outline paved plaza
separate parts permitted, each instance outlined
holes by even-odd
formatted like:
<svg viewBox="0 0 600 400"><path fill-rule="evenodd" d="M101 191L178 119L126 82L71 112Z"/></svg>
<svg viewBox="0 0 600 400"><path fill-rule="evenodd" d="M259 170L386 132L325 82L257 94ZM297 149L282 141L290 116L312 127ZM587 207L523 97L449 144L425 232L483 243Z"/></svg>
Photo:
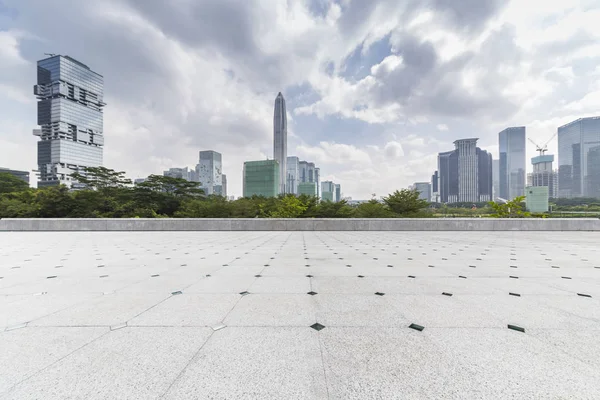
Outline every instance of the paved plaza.
<svg viewBox="0 0 600 400"><path fill-rule="evenodd" d="M597 399L600 392L600 232L301 232L0 232L0 399L530 399Z"/></svg>

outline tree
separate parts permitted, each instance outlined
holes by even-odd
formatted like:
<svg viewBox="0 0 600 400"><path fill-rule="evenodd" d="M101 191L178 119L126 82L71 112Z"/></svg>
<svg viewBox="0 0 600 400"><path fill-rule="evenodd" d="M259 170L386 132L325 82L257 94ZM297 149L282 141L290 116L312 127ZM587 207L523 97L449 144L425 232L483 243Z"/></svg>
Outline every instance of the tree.
<svg viewBox="0 0 600 400"><path fill-rule="evenodd" d="M503 204L500 204L490 200L489 204L495 212L490 216L498 218L522 218L531 216L532 215L524 210L525 206L524 201L526 196L519 196L514 198L514 199Z"/></svg>
<svg viewBox="0 0 600 400"><path fill-rule="evenodd" d="M275 210L271 211L270 217L275 218L298 218L302 216L308 207L299 200L295 195L291 194L280 198L276 206Z"/></svg>
<svg viewBox="0 0 600 400"><path fill-rule="evenodd" d="M147 180L137 185L135 189L139 191L149 190L155 192L159 192L164 193L178 197L198 197L203 196L204 192L203 190L199 188L199 183L185 180L185 179L159 175L150 175Z"/></svg>
<svg viewBox="0 0 600 400"><path fill-rule="evenodd" d="M425 200L419 198L420 193L416 190L403 189L399 191L397 190L393 193L383 198L384 203L388 206L391 211L400 215L404 215L413 214L426 208L427 208L429 203Z"/></svg>
<svg viewBox="0 0 600 400"><path fill-rule="evenodd" d="M355 209L354 216L358 218L389 218L394 216L387 206L374 199L372 199L367 202L359 204Z"/></svg>
<svg viewBox="0 0 600 400"><path fill-rule="evenodd" d="M0 194L5 193L11 193L24 191L29 189L29 184L26 182L16 177L11 174L3 172L0 172Z"/></svg>
<svg viewBox="0 0 600 400"><path fill-rule="evenodd" d="M50 187L39 190L36 193L36 202L39 208L39 217L44 218L60 218L69 217L73 209L74 203L69 190L65 185L59 185L61 186Z"/></svg>
<svg viewBox="0 0 600 400"><path fill-rule="evenodd" d="M71 177L81 184L85 185L85 188L93 190L103 190L113 188L123 188L132 183L131 180L125 177L125 172L121 171L117 171L104 167L85 167L83 174L76 172L71 174Z"/></svg>

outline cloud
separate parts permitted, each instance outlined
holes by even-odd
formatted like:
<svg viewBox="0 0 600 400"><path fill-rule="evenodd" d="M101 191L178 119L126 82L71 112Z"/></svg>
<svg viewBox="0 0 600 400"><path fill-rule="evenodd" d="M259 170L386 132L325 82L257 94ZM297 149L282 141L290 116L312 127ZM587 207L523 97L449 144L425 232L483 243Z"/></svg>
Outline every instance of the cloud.
<svg viewBox="0 0 600 400"><path fill-rule="evenodd" d="M0 158L7 168L36 169L36 138L30 134L35 125L36 107L31 88L35 79L35 62L47 52L69 54L102 74L105 80L105 165L138 177L176 166L195 166L200 150L210 149L222 152L231 194L241 195L241 174L243 161L272 157L272 113L275 94L282 90L287 99L290 132L288 152L320 163L322 174L341 183L345 194L357 198L369 198L371 193L384 194L417 181L427 180L436 167L436 152L451 149L453 139L477 136L482 146L497 147L497 132L509 125L527 125L531 134L547 137L561 124L600 110L599 86L600 32L596 29L600 8L596 2L532 0L525 8L519 0L372 0L288 0L282 3L271 0L172 0L107 0L91 2L72 0L4 0L6 14L0 16L0 110ZM60 23L56 23L56 10L60 10Z"/></svg>

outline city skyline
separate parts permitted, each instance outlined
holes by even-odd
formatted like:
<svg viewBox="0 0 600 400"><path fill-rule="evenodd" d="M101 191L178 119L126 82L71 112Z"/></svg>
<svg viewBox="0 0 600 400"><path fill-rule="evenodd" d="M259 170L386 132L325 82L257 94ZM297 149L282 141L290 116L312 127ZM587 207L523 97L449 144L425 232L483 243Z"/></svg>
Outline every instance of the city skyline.
<svg viewBox="0 0 600 400"><path fill-rule="evenodd" d="M409 9L408 2L373 1L364 9L322 1L319 6L295 0L293 7L274 10L252 1L233 11L222 1L203 9L207 2L171 7L168 12L122 1L98 4L61 0L61 15L78 26L48 24L44 18L57 8L44 2L7 0L0 9L1 108L0 157L3 167L30 171L36 167L35 102L30 90L36 75L36 62L47 52L68 54L105 76L105 167L126 171L132 178L160 172L196 158L198 150L215 149L223 154L230 188L235 196L241 195L241 167L244 161L272 158L273 98L280 91L286 98L289 146L300 159L312 161L322 169L322 179L341 183L345 193L357 199L368 199L373 192L379 196L419 181L427 181L435 169L437 153L449 149L456 138L479 136L479 146L498 157L497 133L508 126L526 126L528 137L543 143L561 126L579 118L595 116L600 108L597 63L589 62L597 53L598 33L593 21L600 11L583 1L563 2L548 9L522 9L516 1L495 4L469 11L461 2L427 2ZM536 154L535 147L527 144L527 173L532 171L530 160ZM219 21L219 15L228 15L240 23L231 26ZM556 138L550 143L549 153L558 155ZM152 49L138 44L152 41ZM228 27L226 36L222 30L207 27Z"/></svg>

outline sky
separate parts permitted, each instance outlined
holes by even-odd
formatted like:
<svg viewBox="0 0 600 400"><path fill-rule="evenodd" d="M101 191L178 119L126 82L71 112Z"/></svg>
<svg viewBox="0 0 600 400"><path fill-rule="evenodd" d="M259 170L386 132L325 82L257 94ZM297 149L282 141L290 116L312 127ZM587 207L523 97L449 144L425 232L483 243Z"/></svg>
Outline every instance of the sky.
<svg viewBox="0 0 600 400"><path fill-rule="evenodd" d="M428 181L437 166L437 152L452 150L455 139L477 137L479 146L498 156L498 132L509 126L527 126L527 136L541 145L553 137L557 127L578 118L600 115L600 0L244 0L0 0L0 166L24 170L36 170L36 100L32 90L36 77L36 62L47 53L65 54L81 61L105 77L104 165L136 178L159 173L171 167L196 166L201 149L221 152L230 195L241 196L243 161L273 158L273 104L279 90L286 98L288 117L288 154L316 163L321 169L321 179L341 183L343 195L357 199L380 197L419 181ZM528 159L536 155L535 146L528 142ZM556 137L548 145L550 152L556 153Z"/></svg>

